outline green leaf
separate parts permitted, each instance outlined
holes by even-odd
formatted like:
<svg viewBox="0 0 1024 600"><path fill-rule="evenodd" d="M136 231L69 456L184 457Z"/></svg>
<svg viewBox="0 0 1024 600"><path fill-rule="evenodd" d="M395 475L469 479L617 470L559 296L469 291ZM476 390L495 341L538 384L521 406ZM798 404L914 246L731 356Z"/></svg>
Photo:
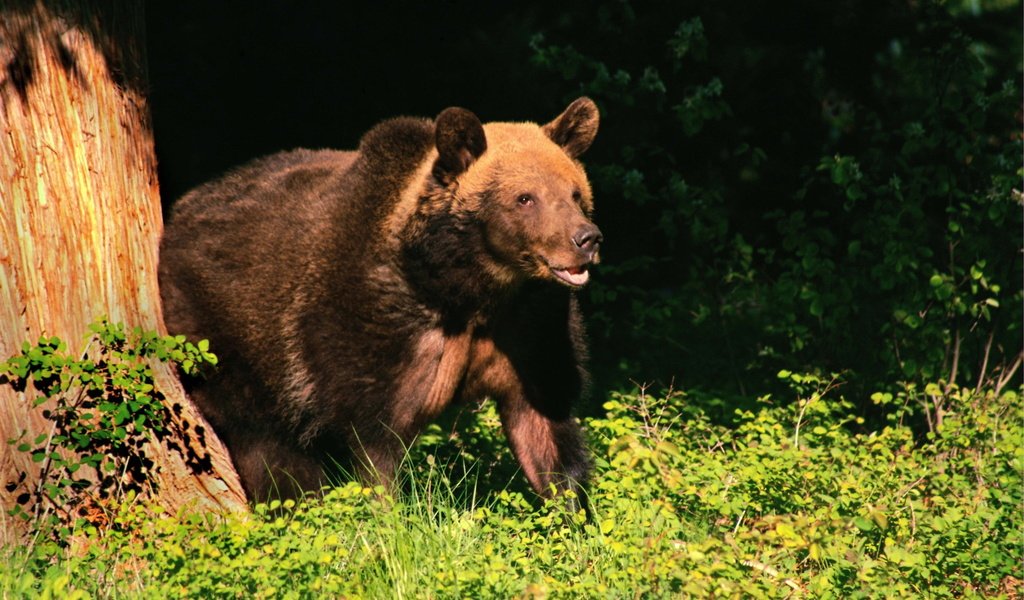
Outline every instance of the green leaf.
<svg viewBox="0 0 1024 600"><path fill-rule="evenodd" d="M862 531L866 532L874 530L876 525L874 521L870 519L863 516L857 516L853 518L853 522L856 527Z"/></svg>
<svg viewBox="0 0 1024 600"><path fill-rule="evenodd" d="M822 317L824 314L824 308L822 300L820 296L816 296L811 302L809 307L809 311L812 316L818 317Z"/></svg>
<svg viewBox="0 0 1024 600"><path fill-rule="evenodd" d="M120 425L124 423L129 417L129 407L127 403L121 403L118 407L113 417L113 421L115 425Z"/></svg>

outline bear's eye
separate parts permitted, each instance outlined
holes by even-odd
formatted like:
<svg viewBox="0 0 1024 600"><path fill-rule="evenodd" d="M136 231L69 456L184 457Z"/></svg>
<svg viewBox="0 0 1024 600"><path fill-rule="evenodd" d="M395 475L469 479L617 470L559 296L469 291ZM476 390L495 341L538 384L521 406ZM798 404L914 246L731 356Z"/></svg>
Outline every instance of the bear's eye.
<svg viewBox="0 0 1024 600"><path fill-rule="evenodd" d="M573 199L577 204L581 202L582 198L582 193L578 190L574 190L572 193L572 197Z"/></svg>
<svg viewBox="0 0 1024 600"><path fill-rule="evenodd" d="M530 194L522 194L517 197L517 203L522 206L532 206L535 202L534 197Z"/></svg>

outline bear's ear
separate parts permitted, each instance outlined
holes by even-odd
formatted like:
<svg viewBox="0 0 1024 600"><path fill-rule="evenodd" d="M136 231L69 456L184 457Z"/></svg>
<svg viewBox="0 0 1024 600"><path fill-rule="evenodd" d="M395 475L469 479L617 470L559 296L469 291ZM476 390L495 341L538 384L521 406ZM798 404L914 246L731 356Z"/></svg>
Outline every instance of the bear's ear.
<svg viewBox="0 0 1024 600"><path fill-rule="evenodd" d="M541 128L545 134L557 144L571 157L575 158L581 155L590 147L597 133L599 122L599 113L596 104L590 99L582 96L570 104L562 114L552 121Z"/></svg>
<svg viewBox="0 0 1024 600"><path fill-rule="evenodd" d="M442 184L447 185L463 172L486 150L487 144L482 124L475 114L463 108L451 107L441 112L435 120L435 142L439 155L433 169L433 174Z"/></svg>

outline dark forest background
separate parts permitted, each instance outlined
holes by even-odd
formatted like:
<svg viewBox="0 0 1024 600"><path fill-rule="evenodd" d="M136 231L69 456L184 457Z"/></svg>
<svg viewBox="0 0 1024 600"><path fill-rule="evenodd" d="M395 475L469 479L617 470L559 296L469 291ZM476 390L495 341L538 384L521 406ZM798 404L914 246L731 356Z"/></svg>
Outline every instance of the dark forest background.
<svg viewBox="0 0 1024 600"><path fill-rule="evenodd" d="M151 96L164 207L190 188L256 156L294 147L354 148L361 134L383 118L401 115L433 116L452 104L469 108L485 120L550 120L573 98L588 94L602 108L602 128L592 149L583 158L595 188L598 223L604 232L603 263L583 295L590 324L595 411L608 391L647 384L687 389L723 415L780 387L779 370L841 376L847 397L871 414L870 394L923 384L977 386L1008 376L1021 351L1021 127L1022 18L1020 1L776 2L706 1L679 2L435 2L431 3L151 2L147 6Z"/></svg>

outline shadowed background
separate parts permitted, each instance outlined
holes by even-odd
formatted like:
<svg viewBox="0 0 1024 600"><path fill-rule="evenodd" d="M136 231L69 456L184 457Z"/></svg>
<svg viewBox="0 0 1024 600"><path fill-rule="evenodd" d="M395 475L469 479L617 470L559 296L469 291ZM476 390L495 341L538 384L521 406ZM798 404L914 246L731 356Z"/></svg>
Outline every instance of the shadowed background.
<svg viewBox="0 0 1024 600"><path fill-rule="evenodd" d="M340 4L159 2L146 4L151 93L164 211L186 190L254 157L293 147L354 147L362 133L381 119L399 115L433 116L452 104L472 109L483 120L547 120L578 95L591 95L602 109L602 126L594 147L583 157L596 191L597 221L605 234L604 261L583 298L591 322L596 408L607 391L647 382L701 391L709 406L721 406L723 415L760 394L780 390L775 374L781 369L840 373L856 403L870 413L869 393L904 380L955 379L969 385L1012 363L1020 350L1020 207L1010 190L1019 183L1021 56L1020 2L929 3L872 1L757 3L729 0L664 3L575 2L376 4L371 7Z"/></svg>

